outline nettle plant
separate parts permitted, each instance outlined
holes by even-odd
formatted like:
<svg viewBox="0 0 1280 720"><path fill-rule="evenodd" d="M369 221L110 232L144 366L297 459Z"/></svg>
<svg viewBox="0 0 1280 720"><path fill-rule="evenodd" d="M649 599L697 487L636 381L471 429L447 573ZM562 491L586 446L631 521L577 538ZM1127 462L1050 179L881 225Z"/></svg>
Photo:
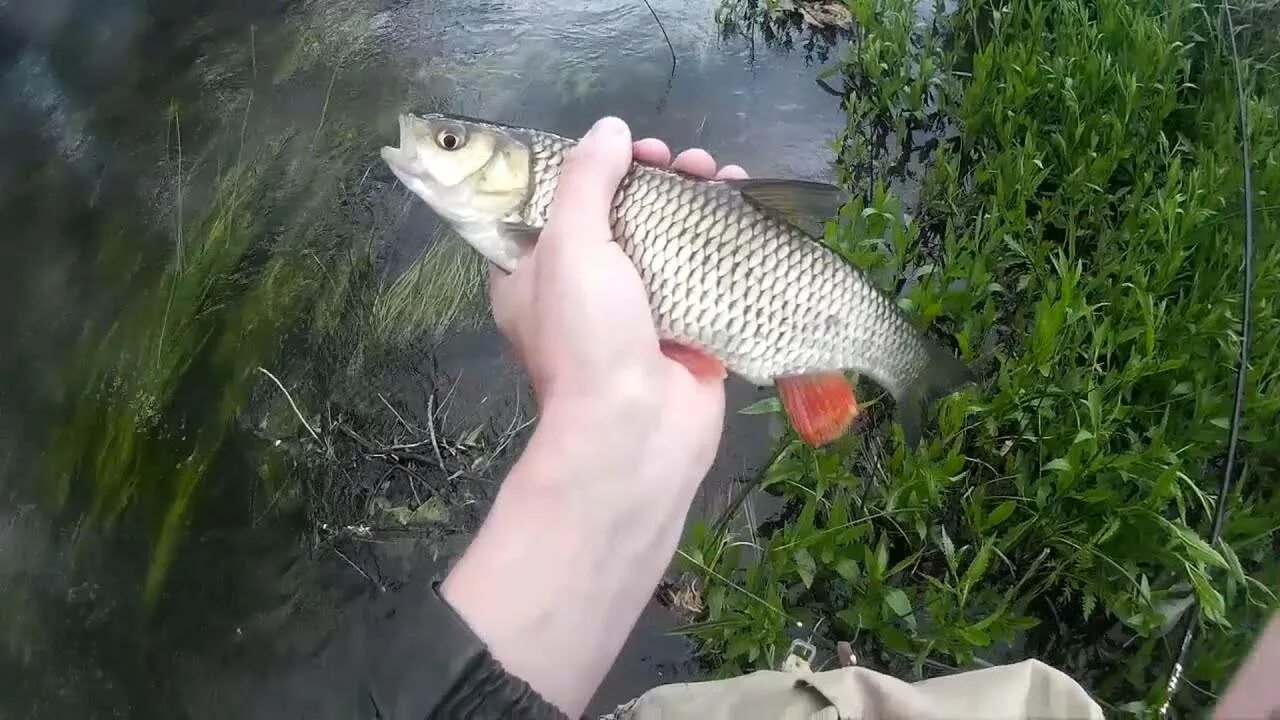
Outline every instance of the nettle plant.
<svg viewBox="0 0 1280 720"><path fill-rule="evenodd" d="M913 676L1035 656L1074 675L1111 708L1140 713L1159 703L1184 622L1204 625L1181 703L1194 709L1213 702L1203 693L1221 690L1267 614L1277 608L1280 442L1272 433L1280 417L1280 245L1280 77L1259 51L1240 65L1247 102L1258 213L1251 357L1241 447L1242 468L1220 541L1206 540L1222 477L1240 342L1244 229L1242 139L1234 64L1218 6L1070 0L993 5L971 2L926 20L904 0L853 0L850 5L860 30L839 64L849 125L835 144L853 198L829 226L826 240L898 297L908 313L974 365L982 382L938 404L933 434L914 452L903 447L889 399L870 384L861 390L867 412L857 434L823 450L808 449L788 433L758 482L785 502L782 513L743 538L722 521L694 528L681 551L687 569L700 578L706 611L688 631L698 638L703 655L726 674L775 663L797 632L820 643L850 640L866 665Z"/></svg>

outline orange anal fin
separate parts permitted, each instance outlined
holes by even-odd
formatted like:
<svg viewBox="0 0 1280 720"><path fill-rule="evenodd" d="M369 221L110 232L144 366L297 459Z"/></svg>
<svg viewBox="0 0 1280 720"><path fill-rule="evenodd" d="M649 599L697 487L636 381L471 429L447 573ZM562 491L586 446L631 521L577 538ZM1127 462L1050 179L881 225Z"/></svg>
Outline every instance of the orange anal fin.
<svg viewBox="0 0 1280 720"><path fill-rule="evenodd" d="M660 340L660 350L670 358L683 365L697 378L711 380L723 380L727 375L726 367L721 360L699 349L670 340Z"/></svg>
<svg viewBox="0 0 1280 720"><path fill-rule="evenodd" d="M775 378L775 382L781 402L793 426L803 441L812 446L824 445L841 437L850 427L859 412L853 387L847 377L840 373L818 373L814 374Z"/></svg>

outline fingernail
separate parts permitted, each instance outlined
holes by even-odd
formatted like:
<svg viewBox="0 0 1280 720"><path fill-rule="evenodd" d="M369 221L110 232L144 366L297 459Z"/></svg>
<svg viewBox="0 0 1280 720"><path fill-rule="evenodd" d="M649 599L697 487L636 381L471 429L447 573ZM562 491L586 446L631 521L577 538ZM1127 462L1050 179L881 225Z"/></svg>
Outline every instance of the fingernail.
<svg viewBox="0 0 1280 720"><path fill-rule="evenodd" d="M607 138L615 138L624 136L629 134L629 130L625 122L619 118L612 116L605 116L596 121L587 134L588 136L597 135Z"/></svg>

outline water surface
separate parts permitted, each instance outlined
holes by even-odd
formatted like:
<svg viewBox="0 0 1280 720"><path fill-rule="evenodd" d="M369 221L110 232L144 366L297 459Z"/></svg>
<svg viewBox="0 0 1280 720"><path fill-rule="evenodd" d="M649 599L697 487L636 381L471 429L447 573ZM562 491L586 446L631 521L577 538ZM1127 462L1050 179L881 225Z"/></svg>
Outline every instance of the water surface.
<svg viewBox="0 0 1280 720"><path fill-rule="evenodd" d="M818 70L801 55L769 51L744 38L720 39L712 0L653 0L677 56L675 75L663 36L643 2L287 2L230 3L57 0L0 4L0 222L0 499L0 717L350 718L368 712L357 681L362 665L379 652L365 633L373 607L396 602L400 588L436 575L466 545L531 417L528 391L479 305L453 323L436 322L440 297L411 292L423 312L379 300L412 269L455 266L421 264L424 253L455 243L381 165L375 149L395 139L396 112L447 109L578 135L603 113L625 117L637 136L661 136L677 150L698 145L758 176L831 178L829 142L844 121L835 101L812 81ZM605 710L656 683L698 675L682 640L665 634L678 620L654 603L597 697L593 710ZM771 451L768 420L732 414L762 393L733 380L725 442L693 515L710 516ZM373 445L412 444L429 459L426 426L438 430L450 476L371 454L346 429ZM398 530L378 507L439 502L447 516ZM322 440L309 437L292 404Z"/></svg>

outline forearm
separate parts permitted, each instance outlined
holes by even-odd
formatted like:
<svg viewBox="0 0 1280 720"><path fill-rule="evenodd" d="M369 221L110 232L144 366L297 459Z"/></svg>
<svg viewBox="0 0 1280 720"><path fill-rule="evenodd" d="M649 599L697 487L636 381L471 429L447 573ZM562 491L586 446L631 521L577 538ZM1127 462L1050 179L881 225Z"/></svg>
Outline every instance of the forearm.
<svg viewBox="0 0 1280 720"><path fill-rule="evenodd" d="M552 408L544 417L521 458L506 479L480 532L442 586L443 595L509 672L521 678L571 716L579 716L616 657L674 553L693 494L706 468L676 457L646 441L647 429L656 420L640 408L628 415L594 419Z"/></svg>

